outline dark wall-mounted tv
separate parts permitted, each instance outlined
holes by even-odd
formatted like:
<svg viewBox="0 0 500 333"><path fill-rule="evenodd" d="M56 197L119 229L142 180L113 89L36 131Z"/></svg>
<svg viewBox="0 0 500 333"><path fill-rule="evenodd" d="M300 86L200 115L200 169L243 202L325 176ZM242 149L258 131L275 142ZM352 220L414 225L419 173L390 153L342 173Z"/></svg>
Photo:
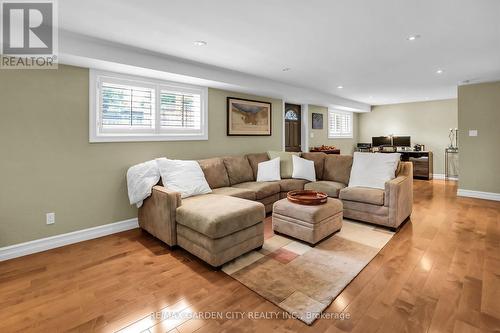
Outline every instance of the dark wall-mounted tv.
<svg viewBox="0 0 500 333"><path fill-rule="evenodd" d="M400 147L411 147L411 137L409 136L393 136L393 146Z"/></svg>
<svg viewBox="0 0 500 333"><path fill-rule="evenodd" d="M373 147L386 146L391 146L392 144L391 137L387 136L381 136L379 137L372 137L372 145Z"/></svg>

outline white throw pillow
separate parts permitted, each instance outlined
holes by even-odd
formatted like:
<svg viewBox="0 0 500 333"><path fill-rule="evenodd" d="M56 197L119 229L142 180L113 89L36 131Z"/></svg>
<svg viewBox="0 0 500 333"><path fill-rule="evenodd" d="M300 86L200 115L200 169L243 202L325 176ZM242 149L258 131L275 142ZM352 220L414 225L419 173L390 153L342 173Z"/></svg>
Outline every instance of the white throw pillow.
<svg viewBox="0 0 500 333"><path fill-rule="evenodd" d="M266 181L274 181L281 180L280 175L280 158L278 157L267 161L258 163L257 177L256 182Z"/></svg>
<svg viewBox="0 0 500 333"><path fill-rule="evenodd" d="M308 180L313 182L316 181L315 172L314 162L297 156L293 155L292 160L293 167L292 178L299 179L303 179Z"/></svg>
<svg viewBox="0 0 500 333"><path fill-rule="evenodd" d="M400 160L400 153L370 153L354 152L353 161L351 172L350 174L349 187L363 187L385 189L385 182L395 178L395 172Z"/></svg>
<svg viewBox="0 0 500 333"><path fill-rule="evenodd" d="M196 195L204 194L212 192L206 180L203 172L198 162L196 161L171 160L167 159L157 159L157 161L163 185L169 189L181 193L181 198L185 198Z"/></svg>

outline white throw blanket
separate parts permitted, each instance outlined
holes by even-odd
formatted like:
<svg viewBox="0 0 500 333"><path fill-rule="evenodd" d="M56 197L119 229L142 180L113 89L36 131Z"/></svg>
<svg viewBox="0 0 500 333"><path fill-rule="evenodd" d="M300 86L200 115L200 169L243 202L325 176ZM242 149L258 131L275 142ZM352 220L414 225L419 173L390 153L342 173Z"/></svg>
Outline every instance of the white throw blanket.
<svg viewBox="0 0 500 333"><path fill-rule="evenodd" d="M153 160L135 165L129 168L127 172L127 181L128 193L130 204L136 204L138 208L142 206L144 200L151 195L152 187L157 184L160 178L160 173L156 160Z"/></svg>

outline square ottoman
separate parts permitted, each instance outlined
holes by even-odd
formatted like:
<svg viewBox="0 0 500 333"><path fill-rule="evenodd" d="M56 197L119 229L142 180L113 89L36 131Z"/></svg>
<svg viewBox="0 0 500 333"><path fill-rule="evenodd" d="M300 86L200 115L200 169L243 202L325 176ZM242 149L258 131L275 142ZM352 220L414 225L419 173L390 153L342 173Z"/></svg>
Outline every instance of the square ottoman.
<svg viewBox="0 0 500 333"><path fill-rule="evenodd" d="M252 201L234 197L212 194L207 194L188 198L182 200L182 205L176 209L176 219L177 225L176 232L178 245L213 266L218 268L225 263L243 254L262 246L264 241L264 234L263 221L265 217L265 209L262 203Z"/></svg>
<svg viewBox="0 0 500 333"><path fill-rule="evenodd" d="M329 198L325 204L310 206L293 203L285 198L274 203L272 216L273 230L279 233L293 237L314 245L326 237L341 229L343 217L343 205L340 200Z"/></svg>

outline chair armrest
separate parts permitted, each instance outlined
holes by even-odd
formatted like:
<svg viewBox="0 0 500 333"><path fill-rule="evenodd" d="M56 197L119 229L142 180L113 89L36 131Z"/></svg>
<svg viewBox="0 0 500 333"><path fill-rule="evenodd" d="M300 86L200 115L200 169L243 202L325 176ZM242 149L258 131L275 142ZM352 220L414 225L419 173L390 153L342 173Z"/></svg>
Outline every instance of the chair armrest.
<svg viewBox="0 0 500 333"><path fill-rule="evenodd" d="M144 200L143 205L139 208L138 217L140 227L170 246L173 246L177 244L176 233L176 210L181 204L181 197L180 193L169 190L162 186L153 186L151 196Z"/></svg>
<svg viewBox="0 0 500 333"><path fill-rule="evenodd" d="M413 203L413 174L411 165L406 167L407 171L405 175L400 175L394 179L385 183L384 206L389 207L389 224L396 229L407 217L411 215Z"/></svg>

